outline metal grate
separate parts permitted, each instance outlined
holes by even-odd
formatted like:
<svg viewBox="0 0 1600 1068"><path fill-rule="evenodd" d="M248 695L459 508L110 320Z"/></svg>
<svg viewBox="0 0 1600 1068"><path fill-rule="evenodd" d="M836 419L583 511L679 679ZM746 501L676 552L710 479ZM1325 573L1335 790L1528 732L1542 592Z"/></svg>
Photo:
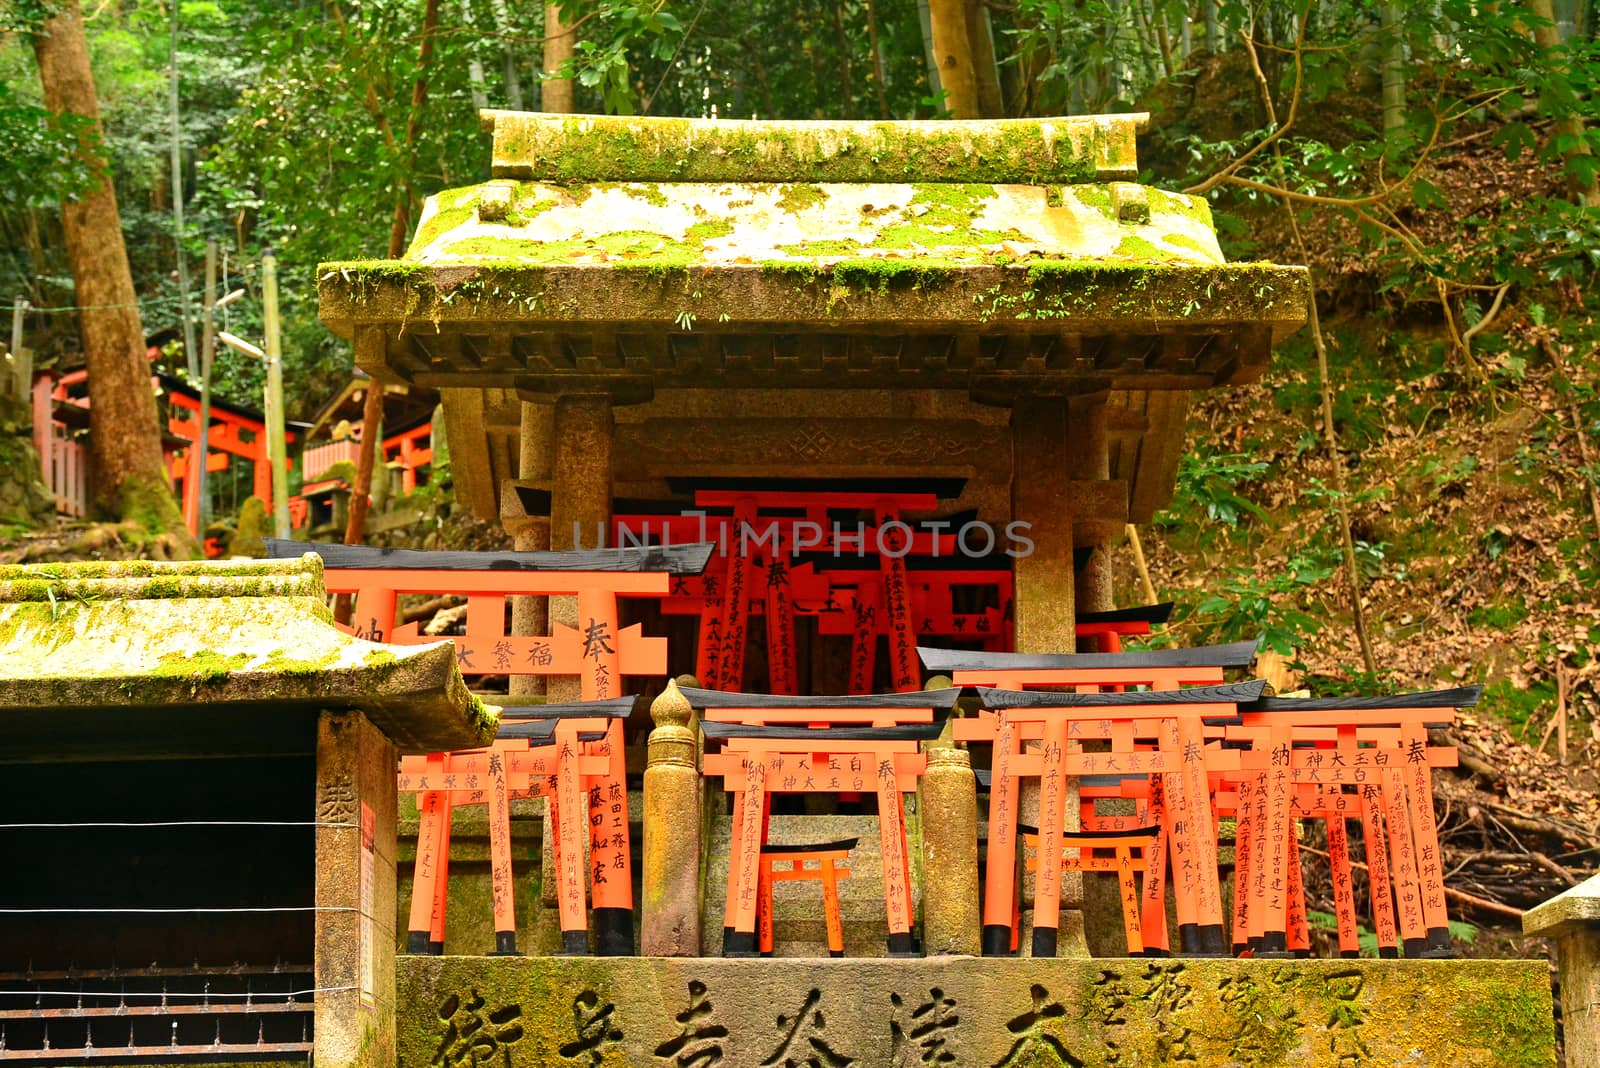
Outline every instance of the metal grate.
<svg viewBox="0 0 1600 1068"><path fill-rule="evenodd" d="M145 969L71 969L50 972L0 973L0 1061L57 1062L258 1055L278 1058L308 1056L312 1047L314 983L310 966L281 964L269 966L192 967L152 967Z"/></svg>

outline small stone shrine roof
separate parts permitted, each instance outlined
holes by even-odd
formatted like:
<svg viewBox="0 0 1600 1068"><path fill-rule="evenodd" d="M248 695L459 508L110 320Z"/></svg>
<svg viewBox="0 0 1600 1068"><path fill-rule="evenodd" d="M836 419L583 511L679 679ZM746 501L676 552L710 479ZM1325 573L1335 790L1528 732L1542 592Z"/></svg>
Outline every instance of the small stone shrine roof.
<svg viewBox="0 0 1600 1068"><path fill-rule="evenodd" d="M1596 875L1529 910L1523 914L1523 930L1525 934L1552 937L1565 933L1570 929L1582 927L1600 927L1600 875Z"/></svg>
<svg viewBox="0 0 1600 1068"><path fill-rule="evenodd" d="M360 709L404 752L428 752L484 745L493 738L497 715L469 693L457 668L453 644L393 646L363 641L335 628L325 601L322 560L309 555L297 560L162 563L135 561L0 566L0 731L27 749L29 736L68 736L91 714L111 709L115 716L94 718L124 737L158 730L176 712L206 711L208 736L196 744L226 748L232 732L260 739L291 711ZM114 739L99 745L115 750Z"/></svg>
<svg viewBox="0 0 1600 1068"><path fill-rule="evenodd" d="M600 388L647 395L655 386L953 388L994 396L1121 389L1191 389L1253 379L1265 368L1271 344L1304 323L1307 277L1303 268L1225 262L1205 200L1136 184L1135 136L1146 116L927 122L789 122L564 116L485 111L484 124L494 133L493 180L429 197L409 251L402 260L328 263L319 268L322 318L343 336L381 327L381 338L357 346L357 361L370 372L434 387L503 387L546 392Z"/></svg>

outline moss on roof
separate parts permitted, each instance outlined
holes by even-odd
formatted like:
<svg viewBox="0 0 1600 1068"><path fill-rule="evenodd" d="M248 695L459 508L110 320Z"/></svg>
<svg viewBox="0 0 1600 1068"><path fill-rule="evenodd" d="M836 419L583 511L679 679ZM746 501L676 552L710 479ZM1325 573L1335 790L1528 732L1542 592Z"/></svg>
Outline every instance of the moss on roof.
<svg viewBox="0 0 1600 1068"><path fill-rule="evenodd" d="M287 561L160 563L140 561L0 567L0 710L120 708L135 716L139 710L188 706L360 709L404 751L436 751L484 744L493 734L495 718L467 692L449 643L420 646L388 646L360 640L336 628L326 604L319 557Z"/></svg>
<svg viewBox="0 0 1600 1068"><path fill-rule="evenodd" d="M888 181L1049 183L1132 178L1137 172L1135 135L1149 120L1144 114L1052 118L926 122L734 120L538 114L488 110L481 113L483 124L494 134L493 175L504 178L535 178L557 182L843 182Z"/></svg>
<svg viewBox="0 0 1600 1068"><path fill-rule="evenodd" d="M1150 219L1139 223L1118 222L1102 186L1070 186L1054 198L1045 187L980 183L674 183L597 183L574 189L535 182L516 183L503 217L476 209L486 190L505 197L509 183L451 189L429 199L406 259L422 264L622 264L668 266L736 264L782 259L826 261L839 258L929 256L979 263L1012 262L1030 257L1117 260L1152 264L1224 262L1202 200L1152 190Z"/></svg>

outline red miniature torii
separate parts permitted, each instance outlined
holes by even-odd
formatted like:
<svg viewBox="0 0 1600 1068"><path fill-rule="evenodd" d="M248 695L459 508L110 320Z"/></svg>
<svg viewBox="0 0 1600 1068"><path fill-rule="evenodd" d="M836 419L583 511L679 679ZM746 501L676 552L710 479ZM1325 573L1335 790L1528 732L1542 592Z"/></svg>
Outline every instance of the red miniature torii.
<svg viewBox="0 0 1600 1068"><path fill-rule="evenodd" d="M1093 690L1100 687L1141 685L1157 690L1221 683L1225 670L1247 667L1254 658L1255 642L1240 642L1224 646L1152 651L1129 654L996 654L924 648L917 650L928 672L949 674L956 686L987 686L1018 691L1031 687L1075 687ZM986 955L1006 955L1012 946L1016 888L1016 817L1019 807L1020 781L1009 762L1022 753L1024 734L1009 717L980 712L980 717L955 721L956 739L993 743L993 775L990 793L988 860L985 871L983 950ZM1146 877L1145 945L1147 954L1166 951L1163 864L1152 863ZM1176 895L1181 932L1191 938L1199 937L1196 893ZM1197 741L1204 735L1199 720L1180 719L1181 744ZM1152 812L1167 813L1159 778L1152 780ZM1178 846L1165 832L1151 849L1154 858ZM1131 724L1118 729L1124 750L1133 748ZM1081 723L1068 727L1069 738L1090 736ZM1037 722L1029 727L1030 736L1042 739L1042 726ZM1216 944L1219 931L1207 930L1206 937ZM1225 952L1225 944L1210 945L1210 951ZM1084 772L1148 769L1100 768ZM1183 810L1188 800L1186 795L1173 807Z"/></svg>
<svg viewBox="0 0 1600 1068"><path fill-rule="evenodd" d="M955 537L919 530L900 520L905 511L931 511L939 500L933 493L755 490L698 490L694 501L699 509L731 509L732 515L628 516L614 520L618 540L716 538L720 547L719 563L693 592L681 583L676 596L698 596L701 621L696 677L709 688L737 689L742 685L748 617L757 610L766 618L770 689L779 694L799 692L794 633L797 593L794 584L794 557L800 553L836 558L877 559L876 577L859 571L852 608L858 617L870 607L875 625L870 631L852 626L851 689L861 693L870 687L878 633L889 636L891 685L897 690L916 690L914 604L905 557L913 553L953 555ZM873 521L848 530L835 525L834 512L871 510ZM827 598L830 586L812 584L811 591ZM753 589L757 571L765 576L761 589Z"/></svg>
<svg viewBox="0 0 1600 1068"><path fill-rule="evenodd" d="M457 552L441 553L267 540L268 557L281 558L313 551L323 558L328 591L355 594L357 625L345 629L370 640L404 644L432 641L413 625L397 625L396 602L402 593L465 593L468 604L466 635L456 641L462 673L577 676L586 702L619 697L622 676L663 676L667 669L666 639L642 636L639 625L618 628L617 599L621 596L658 596L666 592L674 573L699 573L710 557L711 545L561 552L485 553ZM591 839L592 893L601 955L628 955L633 951L631 853L627 835L601 834ZM506 634L507 596L576 595L581 629L557 625L548 637ZM620 719L577 720L577 730L603 733L611 769L604 790L625 790L625 757ZM605 872L619 872L621 877L605 879Z"/></svg>
<svg viewBox="0 0 1600 1068"><path fill-rule="evenodd" d="M1040 778L1040 855L1035 892L1033 956L1054 956L1059 915L1064 793L1067 778L1111 771L1146 774L1161 780L1163 797L1159 809L1152 797L1152 817L1159 815L1170 855L1177 901L1193 901L1193 925L1180 913L1180 931L1193 952L1218 955L1226 954L1209 775L1237 765L1239 752L1205 745L1203 719L1236 717L1238 704L1258 698L1267 684L1258 680L1245 683L1140 692L1076 693L978 688L985 714L956 722L956 740L991 741L996 745L991 797L1005 779ZM995 813L990 826L990 875L998 864L1015 865L995 844L1009 837L995 826L1016 825L1015 807ZM1109 753L1083 753L1079 739L1110 740ZM1000 739L1011 731L1018 742L1039 738L1039 750L1003 746ZM986 912L1001 904L1010 912L1013 891L1008 890L1001 902L987 901Z"/></svg>
<svg viewBox="0 0 1600 1068"><path fill-rule="evenodd" d="M1308 814L1330 815L1330 854L1337 839L1346 839L1342 820L1353 814L1362 819L1380 946L1393 952L1395 917L1407 957L1452 955L1432 792L1431 768L1455 766L1456 749L1428 744L1428 728L1451 723L1456 708L1475 704L1481 688L1470 688L1388 696L1315 699L1267 698L1243 713L1240 725L1226 727L1228 739L1250 743L1235 794L1243 853L1251 891L1243 907L1251 937L1259 937L1258 952L1284 952L1285 908L1267 849L1272 841L1293 841L1292 827L1302 805ZM1348 848L1345 843L1332 864L1336 896L1351 898ZM1391 912L1387 896L1392 881L1398 911ZM1304 805L1306 788L1320 792ZM1359 809L1352 813L1346 800L1359 800ZM1341 929L1341 944L1354 935Z"/></svg>
<svg viewBox="0 0 1600 1068"><path fill-rule="evenodd" d="M761 847L765 839L770 793L856 793L875 790L878 796L880 843L890 955L914 955L909 857L901 801L901 793L913 789L926 764L918 742L937 737L960 692L954 689L868 696L803 697L730 693L685 687L684 695L703 715L702 727L707 738L724 740L724 749L704 757L703 775L723 778L724 788L734 794L733 831L724 938L724 956L746 956L758 953L757 930Z"/></svg>
<svg viewBox="0 0 1600 1068"><path fill-rule="evenodd" d="M607 731L587 731L582 725L591 721L626 718L633 705L632 697L602 701L503 708L501 728L493 746L483 749L401 758L399 792L418 794L420 823L407 948L408 953L442 952L448 876L449 809L472 804L488 804L491 853L491 883L498 954L517 954L509 802L518 797L546 796L554 834L560 920L564 953L581 954L587 949L587 924L584 907L583 834L592 819L564 818L562 813L594 810L586 803L593 789L605 790L614 784L613 754ZM625 822L625 798L620 802Z"/></svg>

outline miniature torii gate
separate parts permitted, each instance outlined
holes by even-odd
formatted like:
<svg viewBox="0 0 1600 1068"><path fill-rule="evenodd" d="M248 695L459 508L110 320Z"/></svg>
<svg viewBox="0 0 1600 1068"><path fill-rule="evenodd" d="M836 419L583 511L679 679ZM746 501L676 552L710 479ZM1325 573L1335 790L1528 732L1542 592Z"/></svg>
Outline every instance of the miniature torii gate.
<svg viewBox="0 0 1600 1068"><path fill-rule="evenodd" d="M1476 703L1481 686L1410 694L1315 699L1263 698L1242 712L1240 724L1225 727L1228 741L1247 743L1233 800L1238 817L1236 883L1250 890L1235 902L1236 927L1241 917L1258 954L1294 950L1284 940L1295 924L1284 912L1295 908L1293 880L1297 872L1292 821L1304 815L1328 819L1336 907L1348 900L1350 909L1339 907L1341 950L1354 942L1353 894L1344 821L1353 815L1362 820L1380 948L1394 954L1396 918L1407 957L1452 956L1433 800L1431 768L1456 765L1456 749L1428 744L1428 729L1452 723L1455 709ZM1398 916L1387 900L1392 882ZM1289 886L1283 886L1282 863L1288 863Z"/></svg>
<svg viewBox="0 0 1600 1068"><path fill-rule="evenodd" d="M1162 786L1161 827L1170 857L1177 902L1192 901L1192 926L1180 912L1180 933L1196 953L1226 954L1216 846L1215 820L1210 801L1210 774L1237 767L1239 752L1205 745L1203 719L1234 719L1238 704L1258 699L1266 685L1264 681L1139 692L1075 693L978 688L985 715L955 722L955 739L995 743L992 797L1006 780L1040 778L1040 830L1032 955L1055 955L1061 888L1061 857L1066 778L1115 771L1159 776ZM1015 860L1003 849L997 857L996 843L1009 837L991 821L989 871L991 891L999 863L1010 876ZM1082 753L1083 739L1109 740L1109 753ZM1042 744L1037 751L1005 745L1000 739L1010 732L1018 743L1038 738ZM1008 823L1015 834L1015 806L995 814L1002 828ZM1147 871L1147 890L1161 882L1154 862ZM1009 913L1013 892L1007 886L1003 904ZM1159 814L1152 798L1152 816Z"/></svg>
<svg viewBox="0 0 1600 1068"><path fill-rule="evenodd" d="M1083 688L1144 685L1154 690L1176 690L1183 686L1222 683L1224 670L1247 668L1255 656L1255 643L1247 641L1220 646L1113 654L997 654L923 648L917 650L927 671L949 674L956 686L982 686L1013 690L1045 686ZM978 717L955 722L957 740L992 742L994 757L990 795L988 859L985 871L983 950L986 955L1006 955L1012 943L1015 884L1017 815L1021 780L1010 769L1010 759L1023 753L1023 734L1011 717L982 711ZM1147 954L1166 951L1162 864L1152 864L1146 876L1144 939ZM1192 940L1200 936L1195 894L1177 894L1180 932ZM1218 911L1216 929L1204 931L1207 952L1225 952ZM1197 740L1203 730L1198 719L1180 718L1183 744ZM1108 736L1076 723L1068 728L1068 739ZM1158 779L1152 781L1152 812L1167 812ZM1150 849L1154 858L1177 845L1163 834ZM1147 768L1101 768L1097 771L1142 771ZM1035 723L1029 732L1042 740L1042 729Z"/></svg>
<svg viewBox="0 0 1600 1068"><path fill-rule="evenodd" d="M468 603L466 635L456 640L462 673L579 677L584 701L618 697L622 676L659 676L667 673L666 639L642 635L640 625L618 628L617 599L622 596L660 596L668 590L673 574L697 574L709 560L711 545L580 551L489 553L456 552L442 553L272 540L267 541L268 556L281 558L314 551L325 563L325 585L330 592L355 594L358 625L347 628L357 636L399 644L428 642L414 624L398 625L397 598L404 593L465 594ZM619 838L603 834L590 842L593 869L625 873L623 878L590 879L601 955L629 955L632 951L631 852L626 834ZM507 635L507 596L576 595L582 630L558 624L548 636ZM625 789L624 749L620 719L577 720L579 730L603 733L612 767L604 790ZM448 812L448 797L439 802Z"/></svg>
<svg viewBox="0 0 1600 1068"><path fill-rule="evenodd" d="M961 691L955 688L874 696L811 696L744 694L686 688L682 692L692 706L702 711L705 737L725 740L724 750L704 756L703 775L723 778L724 788L735 795L724 938L724 956L745 956L759 953L757 934L761 847L764 843L771 793L858 793L874 789L878 798L881 857L890 955L913 955L910 866L900 793L913 790L927 763L918 742L937 738Z"/></svg>
<svg viewBox="0 0 1600 1068"><path fill-rule="evenodd" d="M596 831L608 837L627 834L625 798L602 796L603 805L618 805L616 822L605 817L595 826L591 789L606 791L615 785L616 758L608 731L585 730L582 725L592 721L625 719L632 710L633 698L623 697L602 701L504 707L501 711L501 726L493 745L484 749L405 757L400 761L399 792L417 794L420 821L407 944L408 953L442 953L447 897L451 808L486 803L490 838L492 895L497 955L517 954L509 801L524 797L546 796L554 834L560 920L564 954L583 954L587 949L582 837L585 827L591 827L591 849ZM563 815L590 811L588 820ZM606 872L595 880L603 885Z"/></svg>

